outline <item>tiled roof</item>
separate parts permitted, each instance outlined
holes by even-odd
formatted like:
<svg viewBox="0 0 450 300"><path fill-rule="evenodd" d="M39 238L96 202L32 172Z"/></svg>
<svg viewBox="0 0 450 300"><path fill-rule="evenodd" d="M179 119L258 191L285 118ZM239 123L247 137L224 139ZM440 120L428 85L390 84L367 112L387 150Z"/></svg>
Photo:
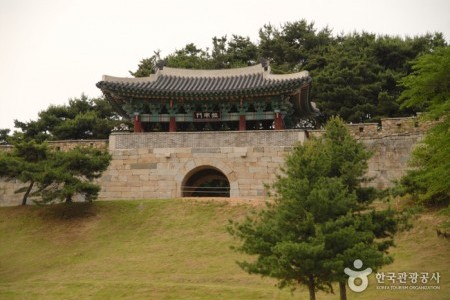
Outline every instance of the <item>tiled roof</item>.
<svg viewBox="0 0 450 300"><path fill-rule="evenodd" d="M305 71L297 73L284 75L278 75L270 74L270 68L259 65L255 66L235 69L215 70L200 70L178 69L165 67L148 77L138 78L124 78L108 76L103 76L103 80L97 83L97 87L101 89L105 94L112 95L116 97L159 98L164 98L177 99L181 98L204 99L219 99L225 97L240 97L264 95L271 95L283 93L288 93L296 91L311 81L308 72Z"/></svg>

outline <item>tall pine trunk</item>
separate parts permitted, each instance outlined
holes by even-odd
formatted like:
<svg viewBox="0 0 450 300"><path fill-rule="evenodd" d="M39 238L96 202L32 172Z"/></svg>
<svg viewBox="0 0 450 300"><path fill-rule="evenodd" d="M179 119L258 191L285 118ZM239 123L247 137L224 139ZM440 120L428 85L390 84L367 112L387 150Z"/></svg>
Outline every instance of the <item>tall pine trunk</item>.
<svg viewBox="0 0 450 300"><path fill-rule="evenodd" d="M346 290L346 286L345 281L339 281L340 298L340 300L347 300Z"/></svg>
<svg viewBox="0 0 450 300"><path fill-rule="evenodd" d="M314 279L313 275L309 275L309 280L308 285L310 300L314 300L316 299L315 296L315 286Z"/></svg>
<svg viewBox="0 0 450 300"><path fill-rule="evenodd" d="M24 195L22 200L22 204L20 205L26 205L27 199L33 187L34 183L34 182L32 179L31 182L27 190Z"/></svg>

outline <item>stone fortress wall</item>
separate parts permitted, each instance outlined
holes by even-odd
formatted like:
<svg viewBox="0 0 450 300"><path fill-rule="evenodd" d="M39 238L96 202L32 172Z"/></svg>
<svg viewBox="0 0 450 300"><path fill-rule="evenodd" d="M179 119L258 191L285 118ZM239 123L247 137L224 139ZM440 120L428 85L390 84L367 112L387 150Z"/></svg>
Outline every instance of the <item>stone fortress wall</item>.
<svg viewBox="0 0 450 300"><path fill-rule="evenodd" d="M319 135L324 131L282 130L275 131L181 132L129 133L113 133L108 140L95 140L50 142L51 146L64 150L81 144L89 147L108 148L113 157L111 164L99 180L102 190L98 199L131 199L183 197L182 188L189 177L198 171L208 168L220 171L226 176L230 184L230 197L257 198L267 197L264 185L275 180L286 155L296 143L301 143L310 136ZM414 118L399 118L383 119L381 124L350 124L349 128L353 135L363 143L374 153L369 162L368 175L375 178L371 184L382 189L392 185L392 181L401 177L405 173L413 146L422 140L425 132L430 128L431 123ZM14 194L14 190L22 186L19 182L9 182L1 181L0 186L0 206L20 204L21 195Z"/></svg>

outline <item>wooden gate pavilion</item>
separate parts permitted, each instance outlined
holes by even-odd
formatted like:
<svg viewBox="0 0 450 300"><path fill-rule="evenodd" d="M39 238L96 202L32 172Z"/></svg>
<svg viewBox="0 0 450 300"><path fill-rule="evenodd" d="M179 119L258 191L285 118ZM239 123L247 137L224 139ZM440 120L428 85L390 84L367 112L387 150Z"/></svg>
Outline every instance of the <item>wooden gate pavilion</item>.
<svg viewBox="0 0 450 300"><path fill-rule="evenodd" d="M307 71L281 75L271 74L269 65L264 62L254 66L232 69L210 70L198 70L171 68L159 65L156 73L148 77L136 78L127 78L106 76L96 85L102 91L106 98L122 116L133 119L135 132L166 131L241 130L273 129L278 130L288 127L287 120L307 116L315 110L309 100L309 94L311 79Z"/></svg>

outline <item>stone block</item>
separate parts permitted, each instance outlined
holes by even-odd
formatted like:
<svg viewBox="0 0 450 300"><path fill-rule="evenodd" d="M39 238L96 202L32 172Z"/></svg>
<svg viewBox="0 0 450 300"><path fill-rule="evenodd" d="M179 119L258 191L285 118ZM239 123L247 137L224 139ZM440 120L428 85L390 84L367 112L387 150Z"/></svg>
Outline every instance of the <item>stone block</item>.
<svg viewBox="0 0 450 300"><path fill-rule="evenodd" d="M169 177L176 176L177 174L177 170L170 169L166 168L158 168L158 172L156 173L160 178L163 177L167 176ZM170 179L173 180L173 178Z"/></svg>
<svg viewBox="0 0 450 300"><path fill-rule="evenodd" d="M146 174L142 174L140 175L139 176L139 180L142 181L148 181L150 176Z"/></svg>
<svg viewBox="0 0 450 300"><path fill-rule="evenodd" d="M284 156L272 156L272 162L281 164L284 164L285 160Z"/></svg>
<svg viewBox="0 0 450 300"><path fill-rule="evenodd" d="M237 179L239 182L243 180L253 180L253 174L248 172L249 171L244 171L246 172L236 172L237 176L238 179Z"/></svg>
<svg viewBox="0 0 450 300"><path fill-rule="evenodd" d="M156 163L160 160L157 157L152 154L150 155L146 155L140 156L137 162L138 163Z"/></svg>
<svg viewBox="0 0 450 300"><path fill-rule="evenodd" d="M132 175L148 175L150 174L150 170L148 169L134 169L136 170L132 170Z"/></svg>
<svg viewBox="0 0 450 300"><path fill-rule="evenodd" d="M117 176L119 175L119 171L116 169L114 170L113 168L112 170L108 170L107 173L108 174L112 176Z"/></svg>
<svg viewBox="0 0 450 300"><path fill-rule="evenodd" d="M249 186L253 184L258 183L258 181L254 179L252 177L250 178L243 178L245 179L240 178L236 181L239 183L239 186L247 186L245 185Z"/></svg>
<svg viewBox="0 0 450 300"><path fill-rule="evenodd" d="M120 175L115 177L116 181L121 182L125 182L129 181L129 176Z"/></svg>
<svg viewBox="0 0 450 300"><path fill-rule="evenodd" d="M132 170L139 169L156 169L157 167L157 163L133 163L129 165Z"/></svg>
<svg viewBox="0 0 450 300"><path fill-rule="evenodd" d="M148 193L153 192L155 192L156 188L155 190L155 186L151 185L144 185L141 187L141 191L144 192Z"/></svg>
<svg viewBox="0 0 450 300"><path fill-rule="evenodd" d="M272 162L272 157L268 156L265 156L258 159L258 161L263 165L267 165L267 163Z"/></svg>
<svg viewBox="0 0 450 300"><path fill-rule="evenodd" d="M102 182L111 182L111 177L113 176L109 175L105 175L101 177Z"/></svg>
<svg viewBox="0 0 450 300"><path fill-rule="evenodd" d="M175 153L175 157L178 158L188 158L192 157L192 155L189 151L189 153L184 153L185 152L181 153Z"/></svg>
<svg viewBox="0 0 450 300"><path fill-rule="evenodd" d="M232 171L234 172L232 172L228 174L227 175L228 180L231 181L235 181L237 180L237 176L236 172Z"/></svg>
<svg viewBox="0 0 450 300"><path fill-rule="evenodd" d="M208 160L209 161L208 163L209 165L211 161L219 160L222 159L224 154L218 153L220 154L214 153L192 153L192 157L195 158L200 158L200 159L204 158Z"/></svg>
<svg viewBox="0 0 450 300"><path fill-rule="evenodd" d="M254 173L253 175L253 179L260 180L265 179L269 179L270 177L268 173L264 173L263 172L259 173Z"/></svg>
<svg viewBox="0 0 450 300"><path fill-rule="evenodd" d="M143 148L139 149L138 150L138 155L146 155L151 154L153 153L153 149L144 149L146 148L142 149Z"/></svg>
<svg viewBox="0 0 450 300"><path fill-rule="evenodd" d="M220 148L221 152L222 153L232 153L234 148L232 147L222 147Z"/></svg>
<svg viewBox="0 0 450 300"><path fill-rule="evenodd" d="M206 148L192 148L191 153L195 154L202 153L221 153L221 149L217 147L210 147Z"/></svg>
<svg viewBox="0 0 450 300"><path fill-rule="evenodd" d="M110 162L110 166L108 167L119 167L124 165L124 161L120 159L114 159Z"/></svg>
<svg viewBox="0 0 450 300"><path fill-rule="evenodd" d="M235 153L239 156L242 157L246 157L247 155L248 150L247 147L234 147L233 149L233 153Z"/></svg>
<svg viewBox="0 0 450 300"><path fill-rule="evenodd" d="M267 165L268 169L278 169L282 166L281 163L273 162L269 162L265 165Z"/></svg>
<svg viewBox="0 0 450 300"><path fill-rule="evenodd" d="M265 167L249 167L249 172L252 173L267 173L267 167L263 166Z"/></svg>

